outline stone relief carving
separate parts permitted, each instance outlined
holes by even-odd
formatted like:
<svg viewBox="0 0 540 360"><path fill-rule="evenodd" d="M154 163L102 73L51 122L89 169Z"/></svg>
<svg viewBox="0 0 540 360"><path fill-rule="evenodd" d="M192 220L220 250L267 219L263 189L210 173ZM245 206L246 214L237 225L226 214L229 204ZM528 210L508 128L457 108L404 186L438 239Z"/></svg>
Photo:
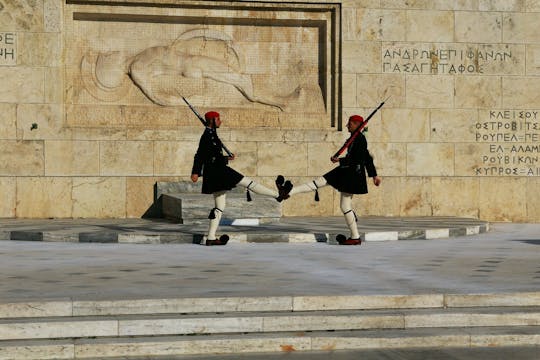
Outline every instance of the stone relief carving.
<svg viewBox="0 0 540 360"><path fill-rule="evenodd" d="M154 103L163 106L183 105L182 96L190 96L195 91L193 81L203 79L231 85L246 99L252 102L269 106L282 111L291 103L306 95L306 88L299 84L293 91L286 95L271 94L254 91L253 81L250 75L243 73L239 53L235 48L233 39L221 32L204 29L186 31L170 45L150 47L132 56L120 51L96 52L90 51L85 54L81 62L81 71L84 87L96 98L103 101L116 101L125 96L135 84L146 97Z"/></svg>

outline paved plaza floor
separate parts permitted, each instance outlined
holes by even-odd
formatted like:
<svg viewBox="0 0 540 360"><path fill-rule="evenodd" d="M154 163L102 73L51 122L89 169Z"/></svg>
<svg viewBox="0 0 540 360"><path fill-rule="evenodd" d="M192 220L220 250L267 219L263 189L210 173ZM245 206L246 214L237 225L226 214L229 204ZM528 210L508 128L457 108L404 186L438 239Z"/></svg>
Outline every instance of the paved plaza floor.
<svg viewBox="0 0 540 360"><path fill-rule="evenodd" d="M192 244L141 244L14 241L0 241L0 301L71 298L76 300L99 299L205 297L246 296L415 294L450 293L504 293L540 291L540 224L495 223L487 233L427 240L381 241L366 242L359 246L338 246L325 243L238 243L209 247Z"/></svg>

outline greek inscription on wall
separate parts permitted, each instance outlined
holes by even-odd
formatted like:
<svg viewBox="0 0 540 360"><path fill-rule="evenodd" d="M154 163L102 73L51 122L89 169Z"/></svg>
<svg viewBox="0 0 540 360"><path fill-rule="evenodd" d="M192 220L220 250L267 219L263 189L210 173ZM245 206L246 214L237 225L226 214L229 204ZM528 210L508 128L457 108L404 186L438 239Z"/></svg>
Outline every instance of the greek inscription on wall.
<svg viewBox="0 0 540 360"><path fill-rule="evenodd" d="M424 44L415 46L399 45L393 44L382 49L382 69L384 73L393 73L433 75L478 75L505 72L505 64L515 63L516 60L511 48L505 46L499 47L484 45L470 45L456 44L450 45Z"/></svg>
<svg viewBox="0 0 540 360"><path fill-rule="evenodd" d="M484 118L475 123L475 137L474 141L488 145L480 156L477 166L473 170L475 175L480 176L540 176L540 110L491 110Z"/></svg>
<svg viewBox="0 0 540 360"><path fill-rule="evenodd" d="M0 65L7 66L16 65L17 59L17 55L16 51L17 45L17 38L16 33L10 32L0 32Z"/></svg>

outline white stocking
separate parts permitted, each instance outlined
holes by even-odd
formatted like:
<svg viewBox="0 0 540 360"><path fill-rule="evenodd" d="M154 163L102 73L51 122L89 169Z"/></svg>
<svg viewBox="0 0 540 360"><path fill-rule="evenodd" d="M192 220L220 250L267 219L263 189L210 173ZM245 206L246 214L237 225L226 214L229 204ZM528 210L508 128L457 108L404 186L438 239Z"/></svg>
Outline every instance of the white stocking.
<svg viewBox="0 0 540 360"><path fill-rule="evenodd" d="M273 190L266 187L260 184L255 182L249 178L248 177L244 177L238 184L240 186L247 188L248 190L258 194L275 198L277 198L279 194L278 194L277 190Z"/></svg>
<svg viewBox="0 0 540 360"><path fill-rule="evenodd" d="M213 193L215 203L215 207L213 210L215 217L214 219L210 219L207 240L216 240L216 232L220 222L226 203L226 192L224 191Z"/></svg>
<svg viewBox="0 0 540 360"><path fill-rule="evenodd" d="M359 239L360 235L358 230L356 216L352 208L352 200L353 194L341 192L340 203L341 210L344 214L345 220L350 231L351 235L351 239Z"/></svg>
<svg viewBox="0 0 540 360"><path fill-rule="evenodd" d="M291 196L295 194L308 192L315 191L319 188L323 187L327 185L327 180L323 177L319 177L319 178L301 185L295 186L293 188L289 194Z"/></svg>

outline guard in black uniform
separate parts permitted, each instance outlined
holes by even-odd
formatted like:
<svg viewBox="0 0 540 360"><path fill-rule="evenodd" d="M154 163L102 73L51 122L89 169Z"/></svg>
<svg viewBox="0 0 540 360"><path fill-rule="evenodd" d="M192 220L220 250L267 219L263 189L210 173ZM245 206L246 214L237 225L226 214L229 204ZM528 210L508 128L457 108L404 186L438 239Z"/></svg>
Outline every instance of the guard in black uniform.
<svg viewBox="0 0 540 360"><path fill-rule="evenodd" d="M366 174L372 178L375 186L379 186L381 182L381 178L377 176L377 172L372 157L369 152L367 146L367 141L364 134L360 133L348 148L347 155L342 158L330 158L333 163L339 163L339 166L311 182L299 186L295 186L290 192L290 196L299 193L314 191L316 192L316 199L318 202L318 196L317 189L326 185L330 185L340 192L340 206L351 233L349 238L338 238L338 242L342 245L360 245L361 241L357 225L357 218L355 213L352 208L352 200L353 194L365 194L368 192ZM354 115L349 118L347 125L348 130L352 134L357 128L363 124L364 120L360 115Z"/></svg>
<svg viewBox="0 0 540 360"><path fill-rule="evenodd" d="M227 235L223 235L218 239L216 239L216 232L226 204L226 192L238 185L246 187L249 195L249 191L259 194L272 197L279 201L281 201L289 196L283 190L272 190L263 186L244 176L240 173L228 166L228 162L235 159L234 155L230 156L224 155L222 150L223 146L221 141L218 136L217 131L221 124L220 115L214 111L210 111L205 114L205 118L207 125L204 132L201 137L198 149L194 157L194 161L191 178L192 182L197 182L201 175L203 179L202 193L207 194L213 194L216 206L211 210L209 217L210 221L208 233L203 244L210 245L225 245L229 239Z"/></svg>

